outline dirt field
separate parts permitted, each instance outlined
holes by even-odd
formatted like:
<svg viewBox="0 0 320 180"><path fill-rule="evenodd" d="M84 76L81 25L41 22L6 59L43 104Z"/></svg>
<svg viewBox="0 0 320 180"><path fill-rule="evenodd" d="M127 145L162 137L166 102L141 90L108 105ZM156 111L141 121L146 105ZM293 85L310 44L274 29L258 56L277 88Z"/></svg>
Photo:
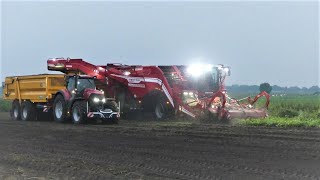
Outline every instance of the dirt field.
<svg viewBox="0 0 320 180"><path fill-rule="evenodd" d="M9 119L7 114L1 113L0 118L0 179L247 179L320 179L320 130L314 129L307 130L247 127L235 127L223 125L208 125L189 122L141 122L123 121L118 125L92 125L79 126L68 124L59 124L52 122L31 122L13 121Z"/></svg>

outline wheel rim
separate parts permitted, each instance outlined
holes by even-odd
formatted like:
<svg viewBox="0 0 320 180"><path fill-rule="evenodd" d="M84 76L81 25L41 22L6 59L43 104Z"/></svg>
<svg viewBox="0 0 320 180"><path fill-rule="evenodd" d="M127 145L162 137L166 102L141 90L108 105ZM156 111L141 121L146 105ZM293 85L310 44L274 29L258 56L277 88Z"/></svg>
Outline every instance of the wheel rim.
<svg viewBox="0 0 320 180"><path fill-rule="evenodd" d="M81 117L81 115L78 107L76 107L73 109L73 113L71 114L73 114L73 118L75 122L79 122Z"/></svg>
<svg viewBox="0 0 320 180"><path fill-rule="evenodd" d="M14 117L17 118L19 113L17 106L16 108L15 106L14 111Z"/></svg>
<svg viewBox="0 0 320 180"><path fill-rule="evenodd" d="M24 107L22 111L23 118L26 119L28 112L27 113L27 108Z"/></svg>
<svg viewBox="0 0 320 180"><path fill-rule="evenodd" d="M161 119L163 117L164 113L164 109L162 104L157 104L155 109L155 113L158 119Z"/></svg>
<svg viewBox="0 0 320 180"><path fill-rule="evenodd" d="M55 114L58 119L60 119L62 116L63 106L61 101L60 101L56 104L55 109Z"/></svg>

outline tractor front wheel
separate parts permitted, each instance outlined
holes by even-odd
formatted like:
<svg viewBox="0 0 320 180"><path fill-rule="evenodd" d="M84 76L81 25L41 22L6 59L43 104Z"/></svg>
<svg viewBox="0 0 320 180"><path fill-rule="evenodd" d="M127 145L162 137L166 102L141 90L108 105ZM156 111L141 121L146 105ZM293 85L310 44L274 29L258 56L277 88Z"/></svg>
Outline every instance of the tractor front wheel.
<svg viewBox="0 0 320 180"><path fill-rule="evenodd" d="M105 104L105 108L110 109L114 112L119 112L119 109L117 103L114 101L107 101ZM118 124L119 120L119 118L117 117L113 117L115 118L111 118L111 123L116 124Z"/></svg>
<svg viewBox="0 0 320 180"><path fill-rule="evenodd" d="M72 109L72 122L75 124L82 124L86 123L87 118L86 107L86 102L84 101L76 101L73 106Z"/></svg>

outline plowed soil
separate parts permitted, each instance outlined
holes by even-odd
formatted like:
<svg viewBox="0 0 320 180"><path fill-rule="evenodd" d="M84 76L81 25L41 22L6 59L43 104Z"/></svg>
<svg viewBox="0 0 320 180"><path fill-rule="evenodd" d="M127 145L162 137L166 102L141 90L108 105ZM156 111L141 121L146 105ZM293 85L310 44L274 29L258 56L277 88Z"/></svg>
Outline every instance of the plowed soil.
<svg viewBox="0 0 320 180"><path fill-rule="evenodd" d="M27 122L10 120L8 114L2 113L0 117L0 179L133 179L264 179L320 179L320 129L288 129L253 127L247 127L207 124L189 122L122 121L117 125L110 125L92 124L84 125L62 124L46 121Z"/></svg>

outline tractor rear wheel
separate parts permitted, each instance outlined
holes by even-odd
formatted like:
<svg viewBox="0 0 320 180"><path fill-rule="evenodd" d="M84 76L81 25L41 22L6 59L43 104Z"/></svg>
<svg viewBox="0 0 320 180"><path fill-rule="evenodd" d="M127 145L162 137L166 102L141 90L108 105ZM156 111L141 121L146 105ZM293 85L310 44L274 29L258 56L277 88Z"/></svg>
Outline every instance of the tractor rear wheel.
<svg viewBox="0 0 320 180"><path fill-rule="evenodd" d="M84 101L77 101L73 104L72 111L72 115L71 113L72 118L72 122L75 124L82 124L86 123L87 119L86 106L86 102Z"/></svg>
<svg viewBox="0 0 320 180"><path fill-rule="evenodd" d="M67 117L67 108L65 100L63 96L59 94L59 96L58 94L54 100L53 107L53 113L54 119L56 122L60 122L61 123L66 121Z"/></svg>
<svg viewBox="0 0 320 180"><path fill-rule="evenodd" d="M21 115L20 104L18 100L14 100L12 103L11 116L13 120L19 120L21 119Z"/></svg>
<svg viewBox="0 0 320 180"><path fill-rule="evenodd" d="M37 116L36 117L36 113L37 115L35 106L32 102L28 101L24 101L21 106L21 119L24 121L31 121L35 120Z"/></svg>

